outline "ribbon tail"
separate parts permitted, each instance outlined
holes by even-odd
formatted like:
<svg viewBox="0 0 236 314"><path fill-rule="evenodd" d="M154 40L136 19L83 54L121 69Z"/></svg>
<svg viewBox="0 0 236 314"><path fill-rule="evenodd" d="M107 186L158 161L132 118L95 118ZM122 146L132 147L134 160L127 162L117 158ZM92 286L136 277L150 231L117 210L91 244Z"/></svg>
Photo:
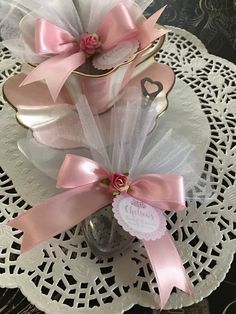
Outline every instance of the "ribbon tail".
<svg viewBox="0 0 236 314"><path fill-rule="evenodd" d="M156 24L158 20L163 12L165 10L166 6L164 6L146 20L140 25L139 30L140 34L139 39L141 47L141 48L145 48L147 46L153 41L165 34L169 32L171 30L163 29L158 29L156 28Z"/></svg>
<svg viewBox="0 0 236 314"><path fill-rule="evenodd" d="M181 261L180 257L171 237L167 231L166 231L165 235L160 239L153 241L142 241L145 247L155 275L157 281L160 297L160 307L162 310L165 306L170 296L171 292L174 287L178 288L187 293L192 295L192 290L190 281Z"/></svg>
<svg viewBox="0 0 236 314"><path fill-rule="evenodd" d="M108 191L101 189L93 184L69 190L63 193L59 194L36 206L12 220L8 222L8 226L22 230L24 233L21 248L21 254L31 249L42 242L43 242L58 234L68 230L101 208L111 203L112 201L112 195Z"/></svg>
<svg viewBox="0 0 236 314"><path fill-rule="evenodd" d="M71 73L80 66L86 61L85 53L81 51L76 53L68 55L58 55L51 58L43 62L36 67L23 81L20 85L21 86L27 85L31 83L45 79L47 85L54 102L55 102L65 82Z"/></svg>

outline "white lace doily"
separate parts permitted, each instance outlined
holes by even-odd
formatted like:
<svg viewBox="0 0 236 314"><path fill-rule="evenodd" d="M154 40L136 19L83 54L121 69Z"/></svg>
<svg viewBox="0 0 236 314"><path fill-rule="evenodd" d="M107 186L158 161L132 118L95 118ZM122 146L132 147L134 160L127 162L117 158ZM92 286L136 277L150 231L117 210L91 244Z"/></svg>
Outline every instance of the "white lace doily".
<svg viewBox="0 0 236 314"><path fill-rule="evenodd" d="M0 287L19 287L27 298L42 311L52 314L74 313L119 314L137 304L154 308L158 308L159 300L156 283L144 249L136 242L125 254L112 258L99 260L92 255L79 231L79 226L50 240L48 243L36 248L21 257L19 252L22 233L5 226L7 221L33 204L55 193L54 182L44 176L30 165L17 150L16 143L19 138L23 137L26 131L16 123L14 110L6 105L0 94L1 107L0 116L0 210ZM198 200L190 203L186 212L168 215L168 219L175 242L194 287L194 298L179 291L172 293L166 308L177 308L190 305L209 295L223 280L231 264L236 244L236 187L235 183L236 169L236 89L235 80L236 66L224 60L208 54L203 45L192 35L180 29L173 29L159 56L159 61L169 64L174 70L177 76L176 86L170 96L170 110L173 102L177 103L179 112L174 123L182 123L186 118L193 131L192 138L199 149L203 149L200 138L204 137L207 122L211 140L205 156L205 164L202 179L206 180L214 178L214 197L203 204ZM19 65L5 49L0 54L0 82L1 86L8 77L19 70Z"/></svg>

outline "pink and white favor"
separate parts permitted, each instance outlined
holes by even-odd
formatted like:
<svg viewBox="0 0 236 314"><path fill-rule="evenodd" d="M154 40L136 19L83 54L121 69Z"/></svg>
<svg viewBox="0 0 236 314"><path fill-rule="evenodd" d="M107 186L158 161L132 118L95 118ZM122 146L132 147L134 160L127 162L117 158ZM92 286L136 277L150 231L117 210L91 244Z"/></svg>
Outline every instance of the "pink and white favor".
<svg viewBox="0 0 236 314"><path fill-rule="evenodd" d="M36 104L41 102L42 89L49 95L50 103L60 104L60 94L69 77L73 75L78 82L78 90L85 94L94 113L102 113L110 107L110 103L119 93L122 88L129 82L139 63L157 52L163 43L162 39L153 44L154 41L161 38L168 31L155 25L164 8L161 9L148 19L144 18L142 14L151 1L115 0L93 1L70 0L64 5L61 0L49 1L38 1L30 2L26 0L22 0L17 3L12 1L13 9L7 21L7 27L1 30L4 45L23 63L29 63L27 72L14 79L15 92L16 96L23 93L26 101L30 98L31 88L35 91L34 95ZM12 99L7 87L4 94L15 107L25 105ZM18 89L19 86L23 87L29 85L28 89Z"/></svg>
<svg viewBox="0 0 236 314"><path fill-rule="evenodd" d="M186 292L191 294L190 283L173 240L167 230L165 211L180 212L185 210L185 201L189 199L186 192L193 188L199 178L199 173L194 146L184 138L176 139L171 129L157 138L158 127L153 129L156 107L155 102L150 102L135 88L131 88L117 101L113 103L111 110L110 131L111 145L107 145L107 137L106 126L101 123L101 116L94 116L85 96L81 94L77 95L76 107L80 117L85 139L90 152L86 155L67 154L55 174L56 186L64 191L36 206L9 222L9 226L21 229L24 233L22 245L22 253L81 222L88 243L95 254L108 255L126 249L136 236L145 247L158 283L162 309L165 305L174 286ZM50 151L47 157L45 148L43 158L38 154L27 154L34 151L34 144L29 136L25 141L22 150L37 167L46 173L50 173ZM109 241L101 242L101 238L106 240L108 235ZM49 163L44 163L45 157ZM115 119L119 114L120 120ZM119 244L115 243L118 238Z"/></svg>

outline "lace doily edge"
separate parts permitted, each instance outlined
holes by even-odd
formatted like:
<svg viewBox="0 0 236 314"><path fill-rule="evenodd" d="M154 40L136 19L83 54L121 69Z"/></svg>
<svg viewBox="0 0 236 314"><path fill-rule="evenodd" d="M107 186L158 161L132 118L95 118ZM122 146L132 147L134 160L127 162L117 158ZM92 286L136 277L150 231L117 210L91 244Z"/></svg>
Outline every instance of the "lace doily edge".
<svg viewBox="0 0 236 314"><path fill-rule="evenodd" d="M208 296L219 287L221 283L225 278L231 267L235 252L231 251L231 246L225 249L223 254L225 261L224 265L228 265L227 269L222 269L221 278L217 277L217 282L215 279L214 273L207 274L207 284L204 280L198 285L194 291L194 298L179 290L178 293L171 294L171 307L168 302L165 310L176 309L190 306L201 301ZM29 283L28 279L22 275L17 276L13 275L2 274L0 277L0 288L19 288L28 301L36 306L39 310L43 311L47 314L55 313L58 309L58 304L55 302L48 303L47 297L42 294L36 296L32 293L33 283ZM118 310L115 314L122 314L137 304L141 306L153 309L159 309L159 296L157 293L156 297L152 294L135 290L135 288L131 288L129 295L125 295L116 300L100 308L96 307L90 309L90 314L103 314L104 307L106 306L114 308ZM81 309L68 308L65 304L63 311L60 304L60 314L78 314L79 312L84 313L85 309L88 314L87 308ZM207 285L211 285L211 289L209 289L207 294L203 296L201 292L202 287ZM47 309L41 305L47 303ZM213 287L211 283L215 283ZM236 240L233 241L236 245Z"/></svg>
<svg viewBox="0 0 236 314"><path fill-rule="evenodd" d="M206 47L198 38L198 37L184 29L179 28L177 27L166 25L165 26L165 27L172 30L178 34L190 40L194 44L205 54L207 54L208 58L210 57L221 63L225 64L226 65L232 70L236 72L236 64L234 64L234 63L216 55L209 53Z"/></svg>

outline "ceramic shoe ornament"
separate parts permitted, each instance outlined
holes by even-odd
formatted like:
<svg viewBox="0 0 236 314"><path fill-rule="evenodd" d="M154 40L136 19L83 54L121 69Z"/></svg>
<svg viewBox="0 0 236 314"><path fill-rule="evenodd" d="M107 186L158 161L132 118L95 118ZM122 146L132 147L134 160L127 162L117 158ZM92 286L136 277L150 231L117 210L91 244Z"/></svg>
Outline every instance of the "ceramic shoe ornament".
<svg viewBox="0 0 236 314"><path fill-rule="evenodd" d="M44 84L36 83L19 88L16 88L24 75L23 73L8 80L4 86L4 92L8 102L14 106L17 111L16 116L19 123L30 129L35 139L40 143L53 148L64 149L69 149L82 147L86 147L86 142L79 117L74 105L75 103L75 98L71 96L71 89L75 89L75 95L79 90L75 76L69 79L67 89L63 88L57 104L53 104L47 89ZM167 95L173 87L175 79L174 73L169 66L158 63L152 58L141 64L137 69L136 75L128 82L126 88L135 87L141 90L141 84L146 78L150 78L145 84L146 89L152 92L157 89L156 85L151 83L151 81L160 83L163 87L159 94L155 97L156 109L155 114L157 118L167 107ZM101 122L109 128L111 111L107 110L104 114L100 114Z"/></svg>
<svg viewBox="0 0 236 314"><path fill-rule="evenodd" d="M13 106L18 107L29 103L28 91L43 92L45 98L41 100L39 96L34 101L35 106L60 104L65 102L63 87L70 76L75 76L82 91L86 96L94 113L100 113L108 110L110 102L129 81L136 66L140 61L146 58L148 54L158 50L162 43L161 37L169 31L155 25L165 7L159 10L146 20L142 14L147 5L153 1L129 0L125 1L117 0L93 1L95 0L82 1L78 0L74 1L70 0L65 4L58 0L51 2L44 0L37 7L37 2L29 6L28 1L22 0L20 5L15 4L15 9L25 8L24 15L19 24L19 39L14 43L9 37L9 30L6 35L8 39L3 42L16 56L21 56L24 61L30 65L27 72L17 77L11 84L16 95L13 100L7 87L5 91L5 95ZM160 40L153 46L152 44L155 40ZM34 96L40 94L34 92Z"/></svg>

